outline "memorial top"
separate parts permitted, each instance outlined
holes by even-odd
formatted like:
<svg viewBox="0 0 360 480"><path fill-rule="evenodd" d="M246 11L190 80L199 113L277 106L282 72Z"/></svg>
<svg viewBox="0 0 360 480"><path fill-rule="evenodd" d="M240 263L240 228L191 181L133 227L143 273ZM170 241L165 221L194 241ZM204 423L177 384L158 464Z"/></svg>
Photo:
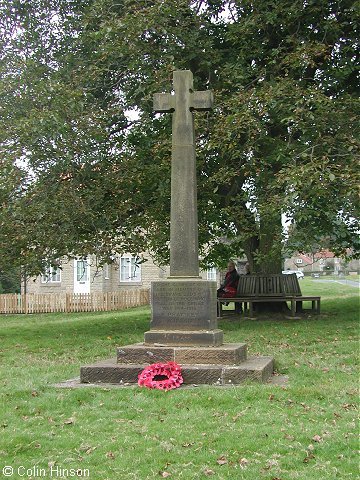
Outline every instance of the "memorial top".
<svg viewBox="0 0 360 480"><path fill-rule="evenodd" d="M193 76L192 72L188 70L182 71L174 71L173 78L173 84L174 94L162 93L154 94L154 111L162 113L171 112L175 114L175 120L173 123L173 144L182 145L192 145L194 142L194 135L193 128L186 128L187 123L192 125L192 110L206 111L211 109L213 105L213 93L210 91L194 91L193 86Z"/></svg>
<svg viewBox="0 0 360 480"><path fill-rule="evenodd" d="M199 277L198 240L197 197L196 165L195 146L194 119L193 110L211 110L213 102L213 95L211 91L193 91L193 76L191 71L184 71L174 71L173 76L173 93L159 93L154 95L154 110L163 113L172 112L172 156L171 179L171 210L170 233L170 277Z"/></svg>

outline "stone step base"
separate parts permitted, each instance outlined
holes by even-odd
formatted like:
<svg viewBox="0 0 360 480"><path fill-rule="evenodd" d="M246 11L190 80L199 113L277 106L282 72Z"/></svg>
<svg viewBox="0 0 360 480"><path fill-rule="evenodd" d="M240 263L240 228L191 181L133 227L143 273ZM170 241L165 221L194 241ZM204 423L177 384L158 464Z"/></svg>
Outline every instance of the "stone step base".
<svg viewBox="0 0 360 480"><path fill-rule="evenodd" d="M165 330L153 329L144 333L144 343L148 345L177 346L219 346L223 344L223 331L219 329L207 330Z"/></svg>
<svg viewBox="0 0 360 480"><path fill-rule="evenodd" d="M196 346L198 347L161 346L147 345L142 343L124 346L117 348L117 361L121 364L143 364L147 365L159 362L166 362L173 361L181 365L185 364L189 365L194 364L203 364L238 365L247 359L247 349L246 344L240 343L234 344L230 343L212 347Z"/></svg>
<svg viewBox="0 0 360 480"><path fill-rule="evenodd" d="M266 382L272 374L274 365L272 357L250 357L239 365L217 365L201 364L193 365L183 364L181 365L184 384L235 385L248 381L262 382ZM95 364L81 367L80 376L81 383L110 384L137 384L138 374L149 364L118 364L116 358L108 360L102 361Z"/></svg>

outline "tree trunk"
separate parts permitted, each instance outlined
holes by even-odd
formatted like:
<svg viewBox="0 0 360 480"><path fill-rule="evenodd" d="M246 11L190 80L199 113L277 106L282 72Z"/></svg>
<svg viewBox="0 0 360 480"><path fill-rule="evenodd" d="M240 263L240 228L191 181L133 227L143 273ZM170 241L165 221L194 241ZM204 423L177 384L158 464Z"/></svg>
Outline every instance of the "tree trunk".
<svg viewBox="0 0 360 480"><path fill-rule="evenodd" d="M249 265L249 269L250 273L254 273L255 271L255 255L258 250L259 246L259 237L257 236L253 236L253 237L246 239L243 243L243 249L248 261Z"/></svg>
<svg viewBox="0 0 360 480"><path fill-rule="evenodd" d="M261 215L260 222L259 249L255 265L255 273L272 274L280 274L282 270L282 233L281 212L266 212Z"/></svg>
<svg viewBox="0 0 360 480"><path fill-rule="evenodd" d="M281 212L268 211L262 213L260 220L259 233L258 237L254 237L245 242L244 246L244 250L250 265L250 270L251 274L281 274L282 268L282 231ZM283 302L269 302L259 303L254 305L255 310L260 313L265 312L280 312L287 313L289 310L285 301Z"/></svg>

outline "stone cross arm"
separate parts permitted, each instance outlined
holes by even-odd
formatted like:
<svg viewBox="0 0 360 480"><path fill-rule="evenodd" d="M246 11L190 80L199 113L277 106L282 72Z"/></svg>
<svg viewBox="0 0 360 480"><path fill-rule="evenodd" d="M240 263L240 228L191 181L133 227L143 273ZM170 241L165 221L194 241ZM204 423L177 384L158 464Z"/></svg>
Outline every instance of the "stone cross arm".
<svg viewBox="0 0 360 480"><path fill-rule="evenodd" d="M172 112L179 108L187 107L191 111L193 110L206 111L211 109L213 105L213 95L212 91L193 91L193 76L191 71L175 71L173 82L175 94L161 93L154 94L153 101L153 105L154 111L161 113Z"/></svg>
<svg viewBox="0 0 360 480"><path fill-rule="evenodd" d="M197 91L191 92L190 90L189 95L189 107L190 111L194 110L201 111L207 111L212 109L213 103L213 91ZM166 93L156 93L153 97L153 107L155 112L161 113L174 112L176 107L176 99L175 95L170 94Z"/></svg>

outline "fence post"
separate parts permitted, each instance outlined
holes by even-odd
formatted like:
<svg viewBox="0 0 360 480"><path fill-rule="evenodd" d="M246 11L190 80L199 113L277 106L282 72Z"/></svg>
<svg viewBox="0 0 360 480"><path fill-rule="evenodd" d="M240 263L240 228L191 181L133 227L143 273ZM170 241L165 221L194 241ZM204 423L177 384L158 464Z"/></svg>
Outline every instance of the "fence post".
<svg viewBox="0 0 360 480"><path fill-rule="evenodd" d="M69 313L70 307L70 300L69 295L71 294L67 293L65 295L65 312L68 313Z"/></svg>
<svg viewBox="0 0 360 480"><path fill-rule="evenodd" d="M27 295L26 292L23 296L23 304L22 308L23 312L21 313L28 314L28 306L27 299Z"/></svg>

